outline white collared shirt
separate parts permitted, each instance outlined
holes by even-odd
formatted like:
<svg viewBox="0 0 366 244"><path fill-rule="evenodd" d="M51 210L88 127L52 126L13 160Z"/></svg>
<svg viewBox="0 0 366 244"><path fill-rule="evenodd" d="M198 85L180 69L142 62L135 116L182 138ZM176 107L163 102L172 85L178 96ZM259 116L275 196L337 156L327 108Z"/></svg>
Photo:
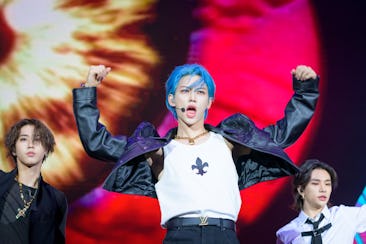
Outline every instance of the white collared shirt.
<svg viewBox="0 0 366 244"><path fill-rule="evenodd" d="M331 228L323 232L322 235L323 244L352 244L356 233L361 233L366 231L366 205L359 207L350 207L341 205L329 208L325 207L322 211L325 217L319 225L320 228L330 223L332 224ZM289 223L281 228L276 232L277 240L277 244L311 244L311 236L301 236L301 232L312 230L312 225L304 223L309 218L302 210L296 219L294 219ZM315 220L319 219L320 213L315 219Z"/></svg>

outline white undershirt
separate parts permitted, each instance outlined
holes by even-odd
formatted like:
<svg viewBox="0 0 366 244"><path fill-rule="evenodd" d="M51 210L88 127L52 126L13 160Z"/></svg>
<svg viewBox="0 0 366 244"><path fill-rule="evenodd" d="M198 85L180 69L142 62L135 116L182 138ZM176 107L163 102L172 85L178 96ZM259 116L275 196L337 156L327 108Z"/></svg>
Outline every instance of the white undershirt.
<svg viewBox="0 0 366 244"><path fill-rule="evenodd" d="M203 143L198 145L186 145L174 140L164 147L164 168L162 176L160 180L155 186L160 205L161 215L161 225L163 225L170 219L177 216L184 217L195 217L204 216L230 219L236 222L241 204L240 192L238 186L238 175L232 158L232 154L221 135L211 132L210 133L209 139ZM203 167L199 167L201 161Z"/></svg>

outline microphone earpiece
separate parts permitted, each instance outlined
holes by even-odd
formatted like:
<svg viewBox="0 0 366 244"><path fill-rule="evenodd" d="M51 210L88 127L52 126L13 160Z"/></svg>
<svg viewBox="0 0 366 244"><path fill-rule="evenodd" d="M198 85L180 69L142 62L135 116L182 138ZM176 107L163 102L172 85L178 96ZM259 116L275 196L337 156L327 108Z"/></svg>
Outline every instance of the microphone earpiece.
<svg viewBox="0 0 366 244"><path fill-rule="evenodd" d="M176 109L180 109L183 113L187 110L184 108L180 108L176 107Z"/></svg>

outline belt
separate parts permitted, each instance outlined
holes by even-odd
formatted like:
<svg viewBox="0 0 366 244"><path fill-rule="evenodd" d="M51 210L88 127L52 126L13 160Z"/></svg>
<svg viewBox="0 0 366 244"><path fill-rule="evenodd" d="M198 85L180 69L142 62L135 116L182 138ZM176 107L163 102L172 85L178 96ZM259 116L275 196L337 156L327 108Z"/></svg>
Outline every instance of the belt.
<svg viewBox="0 0 366 244"><path fill-rule="evenodd" d="M190 218L181 217L177 217L169 220L165 225L167 229L175 228L185 226L217 226L221 228L225 228L235 230L235 222L231 220L227 219L218 218L200 217L194 218L188 217Z"/></svg>

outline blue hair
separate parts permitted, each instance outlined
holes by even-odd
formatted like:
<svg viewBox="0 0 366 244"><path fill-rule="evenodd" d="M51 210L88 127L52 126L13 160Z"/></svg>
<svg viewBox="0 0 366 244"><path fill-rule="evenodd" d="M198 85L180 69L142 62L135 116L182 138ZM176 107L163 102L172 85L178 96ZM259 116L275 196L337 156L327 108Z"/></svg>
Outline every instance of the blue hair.
<svg viewBox="0 0 366 244"><path fill-rule="evenodd" d="M177 115L175 107L173 107L168 103L168 98L171 93L174 97L179 82L181 78L187 75L193 76L196 75L200 76L203 82L207 85L209 98L213 100L215 93L215 84L213 79L209 73L202 65L196 64L185 64L180 66L176 66L170 75L165 85L166 91L166 98L165 102L167 107L177 120ZM206 109L205 114L206 119L208 112Z"/></svg>

